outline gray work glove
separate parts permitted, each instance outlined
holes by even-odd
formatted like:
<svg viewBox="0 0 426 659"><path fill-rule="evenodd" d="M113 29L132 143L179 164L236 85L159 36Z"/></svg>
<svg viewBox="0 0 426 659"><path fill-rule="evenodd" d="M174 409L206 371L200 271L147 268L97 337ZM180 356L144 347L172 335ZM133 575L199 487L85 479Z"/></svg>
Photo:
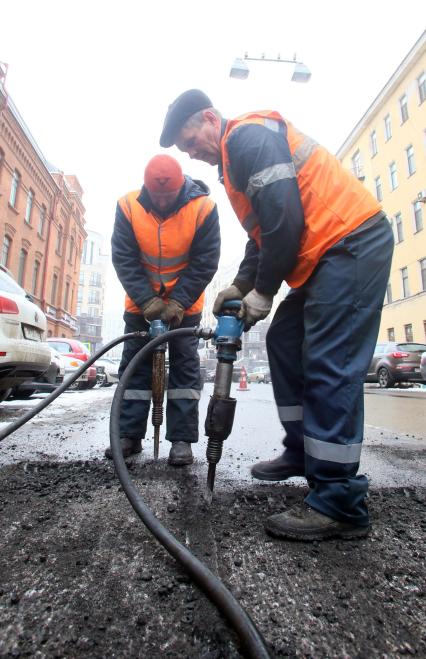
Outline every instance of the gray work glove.
<svg viewBox="0 0 426 659"><path fill-rule="evenodd" d="M238 318L244 319L244 324L245 330L249 329L259 321L265 319L268 315L271 309L273 301L273 296L261 294L254 289L253 289L242 299L242 307L238 314Z"/></svg>
<svg viewBox="0 0 426 659"><path fill-rule="evenodd" d="M164 310L166 306L165 302L159 296L155 296L144 303L145 304L141 307L142 313L145 319L150 322L161 318L161 315Z"/></svg>
<svg viewBox="0 0 426 659"><path fill-rule="evenodd" d="M164 309L161 314L161 319L164 323L168 325L170 329L174 329L180 326L183 318L185 309L180 303L173 299L170 299L168 303L164 305Z"/></svg>
<svg viewBox="0 0 426 659"><path fill-rule="evenodd" d="M214 303L213 308L213 314L220 315L222 308L223 302L235 299L241 300L243 297L243 293L234 285L232 285L219 292Z"/></svg>

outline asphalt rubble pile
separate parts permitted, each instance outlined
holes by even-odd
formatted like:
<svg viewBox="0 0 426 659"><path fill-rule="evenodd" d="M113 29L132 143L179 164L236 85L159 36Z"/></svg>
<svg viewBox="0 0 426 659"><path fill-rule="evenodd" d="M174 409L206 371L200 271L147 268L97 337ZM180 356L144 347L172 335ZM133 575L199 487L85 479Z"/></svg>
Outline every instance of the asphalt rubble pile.
<svg viewBox="0 0 426 659"><path fill-rule="evenodd" d="M81 462L24 462L0 468L0 657L168 657L214 659L242 657L237 638L214 607L136 517L116 477L113 464L100 460ZM369 503L374 529L367 540L305 543L279 541L265 535L262 523L265 517L303 499L306 489L290 485L253 483L251 487L237 491L221 486L209 507L202 497L205 484L188 469L172 469L164 461L129 464L130 471L147 504L176 537L215 572L242 604L264 636L271 657L347 658L426 656L425 571L426 490L417 488L371 490Z"/></svg>

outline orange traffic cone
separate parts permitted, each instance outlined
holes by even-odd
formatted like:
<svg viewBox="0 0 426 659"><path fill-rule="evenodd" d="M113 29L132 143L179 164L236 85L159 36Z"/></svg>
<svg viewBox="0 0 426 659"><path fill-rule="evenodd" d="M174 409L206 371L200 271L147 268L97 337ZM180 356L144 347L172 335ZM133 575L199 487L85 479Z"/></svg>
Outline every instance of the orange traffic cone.
<svg viewBox="0 0 426 659"><path fill-rule="evenodd" d="M239 387L236 389L239 391L248 391L249 389L247 382L247 373L245 368L244 365L241 369L240 379L239 382Z"/></svg>

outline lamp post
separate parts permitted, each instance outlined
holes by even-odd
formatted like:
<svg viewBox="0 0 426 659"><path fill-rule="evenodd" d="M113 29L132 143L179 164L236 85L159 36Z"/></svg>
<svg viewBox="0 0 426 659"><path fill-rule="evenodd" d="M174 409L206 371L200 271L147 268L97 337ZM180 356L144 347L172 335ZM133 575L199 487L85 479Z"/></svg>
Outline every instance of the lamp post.
<svg viewBox="0 0 426 659"><path fill-rule="evenodd" d="M259 58L249 57L246 52L244 59L240 58L236 58L231 68L230 77L238 79L247 79L250 71L246 61L257 61L276 62L289 63L294 65L293 74L291 80L295 82L308 82L311 77L311 72L307 66L294 58L293 60L283 59L278 54L277 58L267 58L263 55Z"/></svg>

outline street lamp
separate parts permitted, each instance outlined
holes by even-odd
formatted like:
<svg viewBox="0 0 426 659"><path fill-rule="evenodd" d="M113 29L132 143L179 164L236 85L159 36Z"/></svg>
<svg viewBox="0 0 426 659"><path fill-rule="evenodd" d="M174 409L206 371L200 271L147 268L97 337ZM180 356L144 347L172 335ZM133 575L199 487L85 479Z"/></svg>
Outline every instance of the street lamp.
<svg viewBox="0 0 426 659"><path fill-rule="evenodd" d="M295 82L308 82L311 76L311 72L307 66L301 62L297 61L295 58L292 60L282 59L279 54L276 58L267 58L263 55L259 58L249 57L246 52L244 59L240 58L236 58L231 68L230 77L238 79L247 79L250 71L246 61L258 61L277 62L290 63L294 65L293 74L291 80Z"/></svg>

